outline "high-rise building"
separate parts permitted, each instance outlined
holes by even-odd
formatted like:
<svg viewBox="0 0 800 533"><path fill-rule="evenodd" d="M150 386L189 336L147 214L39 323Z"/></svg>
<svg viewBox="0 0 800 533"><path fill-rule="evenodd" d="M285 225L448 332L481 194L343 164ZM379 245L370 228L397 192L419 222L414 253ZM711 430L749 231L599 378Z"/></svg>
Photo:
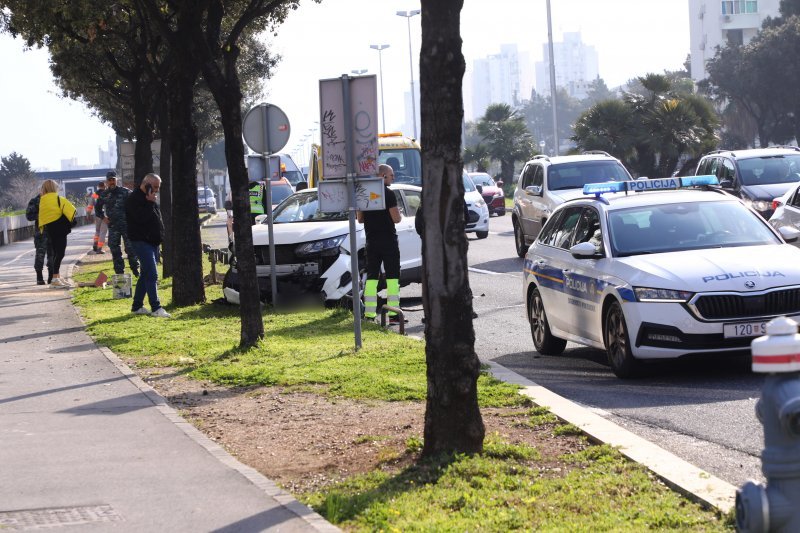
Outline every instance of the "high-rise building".
<svg viewBox="0 0 800 533"><path fill-rule="evenodd" d="M98 147L99 159L99 168L115 168L117 156L116 151L116 147L115 143L113 139L109 139L107 145L108 150L103 150L102 147Z"/></svg>
<svg viewBox="0 0 800 533"><path fill-rule="evenodd" d="M599 77L598 55L594 47L583 43L580 32L564 32L562 42L553 42L553 52L555 67L556 86L565 89L571 97L582 99L587 96L590 84ZM541 95L550 96L550 65L548 44L543 44L543 56L544 60L536 63L536 90Z"/></svg>
<svg viewBox="0 0 800 533"><path fill-rule="evenodd" d="M757 34L765 18L779 16L779 0L689 0L691 75L694 80L698 81L707 77L706 62L715 56L717 47L723 47L729 43L738 44L746 44Z"/></svg>
<svg viewBox="0 0 800 533"><path fill-rule="evenodd" d="M501 53L480 59L476 59L473 63L472 80L472 117L476 120L483 116L489 104L501 103L516 106L529 99L532 85L529 53L525 52L519 53L516 44L501 45Z"/></svg>

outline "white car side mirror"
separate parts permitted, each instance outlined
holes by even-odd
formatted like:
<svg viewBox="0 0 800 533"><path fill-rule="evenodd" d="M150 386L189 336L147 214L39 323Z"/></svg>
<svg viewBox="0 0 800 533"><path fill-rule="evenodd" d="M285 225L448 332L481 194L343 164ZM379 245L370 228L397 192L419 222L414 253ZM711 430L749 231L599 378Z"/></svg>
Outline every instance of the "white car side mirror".
<svg viewBox="0 0 800 533"><path fill-rule="evenodd" d="M791 243L797 241L800 236L800 230L789 226L781 226L778 230L781 235L787 243Z"/></svg>
<svg viewBox="0 0 800 533"><path fill-rule="evenodd" d="M260 214L255 217L255 225L261 224L267 219L267 215L265 214Z"/></svg>

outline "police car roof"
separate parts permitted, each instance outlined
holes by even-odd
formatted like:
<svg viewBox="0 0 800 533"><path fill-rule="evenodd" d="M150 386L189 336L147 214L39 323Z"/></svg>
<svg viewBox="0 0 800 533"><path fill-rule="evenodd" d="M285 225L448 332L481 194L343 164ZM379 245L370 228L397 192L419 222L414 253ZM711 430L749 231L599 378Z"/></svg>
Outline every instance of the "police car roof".
<svg viewBox="0 0 800 533"><path fill-rule="evenodd" d="M605 194L599 199L594 196L583 196L581 200L605 205L605 210L612 210L643 206L674 203L726 201L738 202L737 197L715 190L691 189L675 189L671 190Z"/></svg>

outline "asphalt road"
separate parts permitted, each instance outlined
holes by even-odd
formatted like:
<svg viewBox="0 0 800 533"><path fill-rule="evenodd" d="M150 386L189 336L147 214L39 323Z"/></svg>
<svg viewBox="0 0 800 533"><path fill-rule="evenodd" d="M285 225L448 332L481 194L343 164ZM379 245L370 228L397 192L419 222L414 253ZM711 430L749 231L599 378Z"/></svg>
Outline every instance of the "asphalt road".
<svg viewBox="0 0 800 533"><path fill-rule="evenodd" d="M736 486L750 479L763 480L759 458L763 443L762 427L755 417L755 403L760 394L762 378L751 373L749 358L737 357L663 362L653 366L646 377L635 380L621 380L615 377L606 363L604 352L570 343L560 356L541 356L533 348L522 291L521 260L515 253L511 217L507 216L491 218L489 238L480 240L469 234L469 251L470 285L474 295L476 351L482 359L491 359L564 397L583 405ZM406 333L423 336L421 289L417 284L401 288L401 304L407 315ZM225 213L221 213L203 230L203 239L216 247L225 246Z"/></svg>

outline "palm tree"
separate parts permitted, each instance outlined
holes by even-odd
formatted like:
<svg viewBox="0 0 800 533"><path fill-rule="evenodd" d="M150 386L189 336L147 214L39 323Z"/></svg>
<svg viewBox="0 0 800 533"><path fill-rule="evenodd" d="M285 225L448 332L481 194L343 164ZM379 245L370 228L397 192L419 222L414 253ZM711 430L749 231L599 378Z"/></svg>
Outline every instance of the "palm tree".
<svg viewBox="0 0 800 533"><path fill-rule="evenodd" d="M508 105L500 103L490 105L477 125L478 132L485 140L491 158L500 162L501 166L500 176L504 182L510 183L513 176L515 162L528 159L534 154L533 138L525 125L524 118Z"/></svg>
<svg viewBox="0 0 800 533"><path fill-rule="evenodd" d="M488 148L484 145L479 143L472 148L465 148L463 154L464 165L474 165L477 172L488 172L491 158Z"/></svg>

